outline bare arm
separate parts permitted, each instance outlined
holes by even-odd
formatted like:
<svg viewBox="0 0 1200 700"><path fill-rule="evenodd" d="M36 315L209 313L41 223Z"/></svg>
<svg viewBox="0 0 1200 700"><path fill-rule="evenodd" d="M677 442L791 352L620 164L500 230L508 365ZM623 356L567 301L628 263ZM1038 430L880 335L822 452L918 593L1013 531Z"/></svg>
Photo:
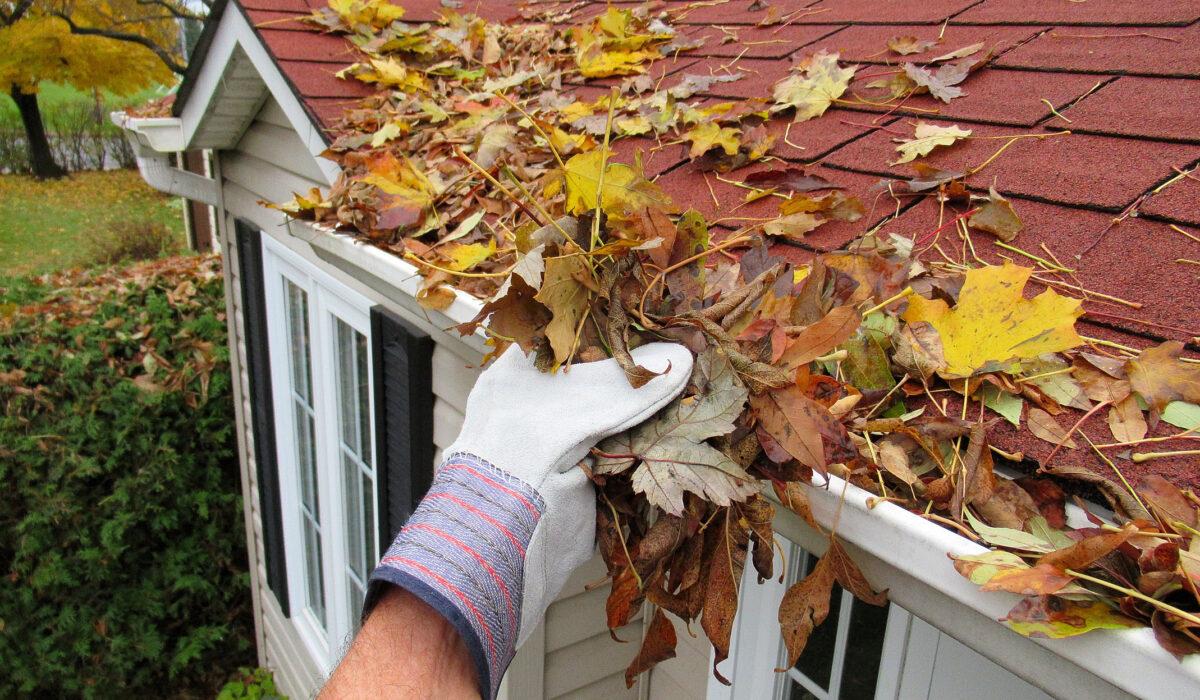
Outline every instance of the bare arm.
<svg viewBox="0 0 1200 700"><path fill-rule="evenodd" d="M335 672L320 694L321 700L337 700L343 698L423 698L451 699L479 697L479 685L465 644L453 626L424 602L403 589L392 587L381 598Z"/></svg>

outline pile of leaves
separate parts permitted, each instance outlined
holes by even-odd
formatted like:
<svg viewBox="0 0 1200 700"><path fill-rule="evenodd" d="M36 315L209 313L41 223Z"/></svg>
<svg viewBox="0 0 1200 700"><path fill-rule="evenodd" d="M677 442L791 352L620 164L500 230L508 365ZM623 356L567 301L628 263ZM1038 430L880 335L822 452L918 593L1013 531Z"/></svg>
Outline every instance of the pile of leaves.
<svg viewBox="0 0 1200 700"><path fill-rule="evenodd" d="M5 280L0 297L0 479L5 484L0 499L0 696L107 697L126 694L158 696L168 687L180 694L213 695L226 678L232 661L245 663L253 659L253 638L220 260L211 255L163 259L119 268L69 272L28 280Z"/></svg>
<svg viewBox="0 0 1200 700"><path fill-rule="evenodd" d="M810 55L774 87L774 99L689 104L685 101L715 81L736 80L739 74L686 75L672 89L658 90L646 70L659 57L688 49L664 13L611 7L584 26L497 24L447 11L439 23L405 24L398 8L376 0L338 0L311 21L351 37L367 57L344 74L387 88L348 112L329 154L344 173L329 193L314 192L278 206L293 215L354 233L419 265L425 275L420 301L432 309L450 304L458 287L487 301L463 333L485 332L495 352L516 343L546 371L567 371L575 363L614 357L635 387L655 376L633 362L629 349L658 339L683 343L698 358L685 394L646 423L597 445L586 468L597 487L599 539L612 582L607 611L609 629L621 629L645 601L655 606L651 624L626 681L674 654L675 625L699 620L720 661L726 658L746 559L762 581L773 576L773 512L787 507L817 529L806 494L836 476L991 547L988 555L960 558L955 565L975 582L1027 596L1006 621L1024 635L1067 636L1099 628L1151 624L1163 645L1177 654L1193 652L1200 624L1196 496L1155 480L1133 490L1114 465L1114 478L1044 460L1041 474L1013 480L997 476L995 462L1014 458L989 443L998 420L1019 424L1060 450L1076 450L1082 421L1105 410L1119 445L1136 446L1159 422L1194 429L1200 400L1200 367L1183 359L1178 342L1135 353L1087 345L1075 330L1081 300L1048 289L1030 300L1022 293L1031 276L1050 280L1059 267L980 266L965 254L972 234L1012 241L1023 227L1013 205L995 192L973 196L962 182L1004 152L968 172L940 172L917 159L970 136L970 130L919 123L897 147L900 162L916 161L912 180L888 183L891 196L931 197L956 215L937 231L910 239L867 232L848 249L798 267L771 254L773 241L796 241L830 221L857 221L865 209L857 196L799 168L780 168L738 180L750 199L777 198L779 215L732 231L712 227L696 210L681 211L635 162L617 163L611 145L623 136L649 134L687 144L693 167L724 173L765 158L773 141L764 121L774 112L814 120L844 97L857 70L825 52ZM827 614L834 582L870 603L883 604L831 531L828 550L808 576L788 589L778 615L792 665ZM897 102L923 90L946 102L966 94L958 86L991 55L974 45L897 69L884 88ZM1082 500L1075 528L1066 518L1066 482L1087 484L1110 502L1113 525ZM949 225L964 239L962 260L924 258ZM589 103L568 97L563 83L604 77L612 89ZM902 56L916 48L898 37L891 48ZM1081 416L1068 432L1054 416Z"/></svg>

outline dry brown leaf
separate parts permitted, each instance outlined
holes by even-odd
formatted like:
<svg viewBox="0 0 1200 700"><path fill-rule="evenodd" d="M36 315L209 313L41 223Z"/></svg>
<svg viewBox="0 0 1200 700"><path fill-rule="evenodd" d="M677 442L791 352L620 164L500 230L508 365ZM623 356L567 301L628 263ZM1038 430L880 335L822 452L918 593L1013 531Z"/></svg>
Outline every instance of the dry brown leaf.
<svg viewBox="0 0 1200 700"><path fill-rule="evenodd" d="M1047 412L1038 408L1030 407L1027 414L1027 425L1031 433L1041 439L1056 445L1061 444L1069 449L1075 449L1077 446L1073 439L1069 438L1065 429Z"/></svg>
<svg viewBox="0 0 1200 700"><path fill-rule="evenodd" d="M673 624L666 616L661 609L656 609L646 632L639 651L625 672L625 681L628 688L632 688L638 676L661 662L676 657L675 649L677 642L676 632Z"/></svg>

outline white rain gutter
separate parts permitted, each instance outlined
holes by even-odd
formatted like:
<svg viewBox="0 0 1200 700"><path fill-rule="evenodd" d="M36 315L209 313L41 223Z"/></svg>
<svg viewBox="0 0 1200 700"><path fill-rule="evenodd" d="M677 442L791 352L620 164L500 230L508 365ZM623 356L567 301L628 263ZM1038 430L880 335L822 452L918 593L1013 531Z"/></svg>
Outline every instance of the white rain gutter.
<svg viewBox="0 0 1200 700"><path fill-rule="evenodd" d="M122 112L112 112L110 116L111 121L123 130L134 151L140 175L152 187L160 191L216 207L220 202L218 184L215 180L177 168L171 162L171 155L188 150L181 118L136 118Z"/></svg>
<svg viewBox="0 0 1200 700"><path fill-rule="evenodd" d="M827 530L834 530L875 586L889 589L889 597L899 605L1055 697L1124 698L1200 697L1200 657L1190 656L1181 663L1158 645L1150 629L1102 630L1067 639L1030 639L1018 635L999 622L1021 598L1015 594L983 591L955 571L948 554L977 554L986 548L889 502L871 506L873 495L834 476L827 487L815 486L808 491L816 521ZM428 316L414 301L421 281L418 269L410 263L353 237L302 221L290 220L289 234L309 243L321 258L339 267L388 298ZM777 505L776 530L813 553L822 553L826 545L826 536L811 529L799 517ZM442 314L445 327L473 319L484 303L457 288L455 301Z"/></svg>

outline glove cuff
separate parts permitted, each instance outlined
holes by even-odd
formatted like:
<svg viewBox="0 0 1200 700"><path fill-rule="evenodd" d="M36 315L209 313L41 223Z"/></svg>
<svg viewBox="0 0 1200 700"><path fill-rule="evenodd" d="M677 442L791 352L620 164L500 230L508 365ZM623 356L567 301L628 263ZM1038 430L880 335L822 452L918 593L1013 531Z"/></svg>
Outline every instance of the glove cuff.
<svg viewBox="0 0 1200 700"><path fill-rule="evenodd" d="M389 584L401 586L433 608L456 628L471 654L477 670L482 698L494 698L502 677L514 655L521 618L526 550L546 506L536 489L477 456L467 453L454 453L442 463L428 493L373 572L364 609L364 620Z"/></svg>

